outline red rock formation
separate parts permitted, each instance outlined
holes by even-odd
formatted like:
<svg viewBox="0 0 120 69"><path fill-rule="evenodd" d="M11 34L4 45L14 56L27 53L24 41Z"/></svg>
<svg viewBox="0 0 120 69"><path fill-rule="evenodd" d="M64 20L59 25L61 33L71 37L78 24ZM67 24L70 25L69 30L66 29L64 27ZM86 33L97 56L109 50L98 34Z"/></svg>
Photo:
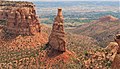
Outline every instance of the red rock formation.
<svg viewBox="0 0 120 69"><path fill-rule="evenodd" d="M66 51L66 47L65 49L66 45L66 38L65 34L63 21L65 20L63 20L62 9L59 8L58 11L58 13L55 19L51 33L49 39L49 44L53 49L61 51Z"/></svg>
<svg viewBox="0 0 120 69"><path fill-rule="evenodd" d="M109 51L107 55L110 61L113 61L117 53L117 51L119 47L117 43L115 42L110 42L110 44L106 47L106 51L107 49ZM109 57L108 54L109 55L110 55Z"/></svg>
<svg viewBox="0 0 120 69"><path fill-rule="evenodd" d="M118 44L120 47L120 34L117 34L115 40Z"/></svg>
<svg viewBox="0 0 120 69"><path fill-rule="evenodd" d="M117 21L119 19L110 15L106 15L108 16L104 16L99 19L100 22L113 21Z"/></svg>
<svg viewBox="0 0 120 69"><path fill-rule="evenodd" d="M120 34L116 35L115 41L117 42L119 47L117 52L120 53Z"/></svg>
<svg viewBox="0 0 120 69"><path fill-rule="evenodd" d="M20 48L18 50L20 49L31 48L39 46L43 46L42 45L47 43L48 41L48 34L45 34L47 33L41 31L41 26L39 22L39 20L36 14L35 10L34 6L35 7L33 3L29 2L25 2L11 1L5 1L1 2L0 0L0 18L1 22L2 20L6 22L6 24L2 26L0 26L0 28L3 28L1 29L0 30L0 47L6 47L6 50L10 50L10 48L14 47L14 49ZM22 35L29 35L29 36L21 36ZM33 35L35 36L30 36L31 35Z"/></svg>
<svg viewBox="0 0 120 69"><path fill-rule="evenodd" d="M31 35L32 33L32 35L36 33L39 33L41 30L39 21L37 15L36 17L36 13L35 10L34 5L30 4L31 5L24 4L26 5L22 5L22 7L18 5L16 7L12 7L7 10L6 9L0 10L0 20L6 20L7 22L6 26L4 27L4 31L8 33L16 34L20 35L18 34L25 35Z"/></svg>
<svg viewBox="0 0 120 69"><path fill-rule="evenodd" d="M115 41L117 42L119 47L117 51L117 53L112 64L112 69L119 69L120 65L120 34L116 35Z"/></svg>

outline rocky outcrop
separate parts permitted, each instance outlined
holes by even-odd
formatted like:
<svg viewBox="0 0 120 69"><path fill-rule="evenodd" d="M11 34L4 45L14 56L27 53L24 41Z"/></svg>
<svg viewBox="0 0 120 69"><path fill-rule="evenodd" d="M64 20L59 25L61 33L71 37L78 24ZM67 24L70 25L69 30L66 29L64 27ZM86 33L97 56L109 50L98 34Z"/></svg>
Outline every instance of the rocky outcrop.
<svg viewBox="0 0 120 69"><path fill-rule="evenodd" d="M117 53L112 64L112 69L119 69L120 65L120 34L116 35L115 41L117 42L119 47L117 51Z"/></svg>
<svg viewBox="0 0 120 69"><path fill-rule="evenodd" d="M117 51L119 47L117 43L115 42L110 42L110 43L106 48L107 51L108 49L108 54L109 56L108 57L110 61L113 61L117 53Z"/></svg>
<svg viewBox="0 0 120 69"><path fill-rule="evenodd" d="M17 1L3 1L1 2L0 0L0 48L4 47L7 49L4 49L5 51L10 50L14 47L14 49L19 50L21 49L26 50L28 48L32 48L40 46L42 46L42 45L47 43L48 41L48 34L44 33L46 32L41 31L41 25L40 25L38 17L37 17L35 8L34 4L30 2L26 2L22 1L21 2ZM0 51L1 53L1 49Z"/></svg>
<svg viewBox="0 0 120 69"><path fill-rule="evenodd" d="M41 30L39 20L37 15L36 14L35 7L32 3L28 4L30 3L26 4L28 3L22 3L21 5L17 3L15 5L12 1L10 4L6 3L2 3L1 5L2 7L0 11L0 20L6 20L7 23L6 24L3 30L4 30L4 32L12 34L23 35L34 35L36 33L40 33ZM14 4L14 8L13 6Z"/></svg>
<svg viewBox="0 0 120 69"><path fill-rule="evenodd" d="M61 51L64 51L62 52L66 51L66 47L65 49L66 45L66 35L64 29L64 21L63 23L64 19L63 21L62 9L59 8L58 11L58 13L54 21L54 22L51 33L49 39L49 44L52 48L53 49Z"/></svg>
<svg viewBox="0 0 120 69"><path fill-rule="evenodd" d="M119 69L120 65L120 34L118 34L117 36L116 34L115 41L114 42L110 42L109 45L105 48L101 48L94 51L88 51L87 56L86 54L84 58L88 59L83 61L85 62L84 63L86 68L101 69L108 69L106 68L115 69Z"/></svg>
<svg viewBox="0 0 120 69"><path fill-rule="evenodd" d="M118 51L116 52L120 53L120 34L119 34L117 35L116 36L115 41L118 43L119 47Z"/></svg>

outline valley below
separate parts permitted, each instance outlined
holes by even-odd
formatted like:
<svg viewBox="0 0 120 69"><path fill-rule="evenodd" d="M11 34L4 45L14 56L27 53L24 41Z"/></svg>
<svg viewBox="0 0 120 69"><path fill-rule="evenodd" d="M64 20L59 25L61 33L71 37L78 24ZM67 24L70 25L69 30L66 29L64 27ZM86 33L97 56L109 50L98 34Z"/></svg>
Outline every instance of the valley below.
<svg viewBox="0 0 120 69"><path fill-rule="evenodd" d="M101 2L97 1L93 2L89 1L83 2L85 1L79 2L80 1L70 2L39 2L41 1L30 2L22 1L24 2L18 1L0 1L0 53L0 69L119 69L120 65L119 59L120 57L120 20L119 3L117 2L106 1Z"/></svg>

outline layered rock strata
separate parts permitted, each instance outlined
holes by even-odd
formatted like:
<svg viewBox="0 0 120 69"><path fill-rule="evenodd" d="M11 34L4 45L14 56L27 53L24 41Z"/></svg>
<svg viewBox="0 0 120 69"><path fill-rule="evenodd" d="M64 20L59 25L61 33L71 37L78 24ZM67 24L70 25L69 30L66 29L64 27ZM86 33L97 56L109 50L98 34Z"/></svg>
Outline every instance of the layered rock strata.
<svg viewBox="0 0 120 69"><path fill-rule="evenodd" d="M56 17L55 18L52 29L49 39L49 44L52 48L53 49L58 50L63 52L66 51L66 47L65 49L66 45L66 35L64 29L64 22L62 13L62 9L60 7L58 10L58 13Z"/></svg>
<svg viewBox="0 0 120 69"><path fill-rule="evenodd" d="M3 30L7 33L13 34L28 35L34 35L36 33L40 33L41 30L39 20L37 15L36 14L35 7L32 3L28 4L30 3L26 4L28 3L23 3L20 5L16 3L17 4L15 4L11 2L10 4L6 3L2 3L1 5L0 14L0 20L6 20L6 24ZM13 6L14 4L14 8ZM7 9L6 7L7 5Z"/></svg>

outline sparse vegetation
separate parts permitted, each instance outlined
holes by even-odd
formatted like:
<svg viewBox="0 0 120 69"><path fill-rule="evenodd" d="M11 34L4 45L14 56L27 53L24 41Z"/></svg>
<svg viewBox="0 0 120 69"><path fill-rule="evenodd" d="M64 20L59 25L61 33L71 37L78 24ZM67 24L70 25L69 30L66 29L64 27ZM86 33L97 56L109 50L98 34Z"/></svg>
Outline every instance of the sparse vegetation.
<svg viewBox="0 0 120 69"><path fill-rule="evenodd" d="M99 12L91 11L86 13L82 12L82 13L78 15L78 12L77 12L73 14L69 13L64 15L65 17L65 27L74 27L76 28L72 30L66 29L67 33L67 50L71 51L69 52L65 52L65 53L54 50L52 51L49 45L50 44L42 38L43 37L49 38L45 35L42 36L41 35L40 33L36 38L36 36L26 36L18 35L16 36L6 31L3 31L7 33L6 34L3 34L8 38L4 38L4 40L0 38L0 69L49 69L47 68L52 69L110 69L112 62L110 59L111 55L110 53L109 55L110 50L104 49L100 47L106 47L109 42L113 39L113 34L117 33L120 29L120 23L116 21L117 22L109 22L109 21L104 23L100 22L96 23L92 22L93 21L104 15L108 15L109 14L119 17L118 15L115 15L119 12L107 12L109 11L103 12ZM0 6L7 6L2 9L9 9L8 6L15 6L23 4L33 4L30 2L21 2L7 1L3 3L4 2L0 1ZM49 14L51 15L45 14L46 15L42 17L44 18L48 18L48 20L41 21L47 24L52 24L53 22L53 20L54 14ZM51 30L52 29L41 25L43 29L42 30L43 32L41 33L45 32L49 35ZM0 20L0 24L5 26L6 20ZM17 5L15 4L16 2L17 4ZM85 13L84 14L84 15L81 14ZM14 38L10 38L13 37L14 36ZM1 31L0 34L1 36ZM41 37L38 37L39 36L41 36ZM73 55L70 54L72 53ZM52 56L51 54L52 52ZM74 58L73 56L74 54Z"/></svg>
<svg viewBox="0 0 120 69"><path fill-rule="evenodd" d="M6 25L6 20L0 20L0 25Z"/></svg>

